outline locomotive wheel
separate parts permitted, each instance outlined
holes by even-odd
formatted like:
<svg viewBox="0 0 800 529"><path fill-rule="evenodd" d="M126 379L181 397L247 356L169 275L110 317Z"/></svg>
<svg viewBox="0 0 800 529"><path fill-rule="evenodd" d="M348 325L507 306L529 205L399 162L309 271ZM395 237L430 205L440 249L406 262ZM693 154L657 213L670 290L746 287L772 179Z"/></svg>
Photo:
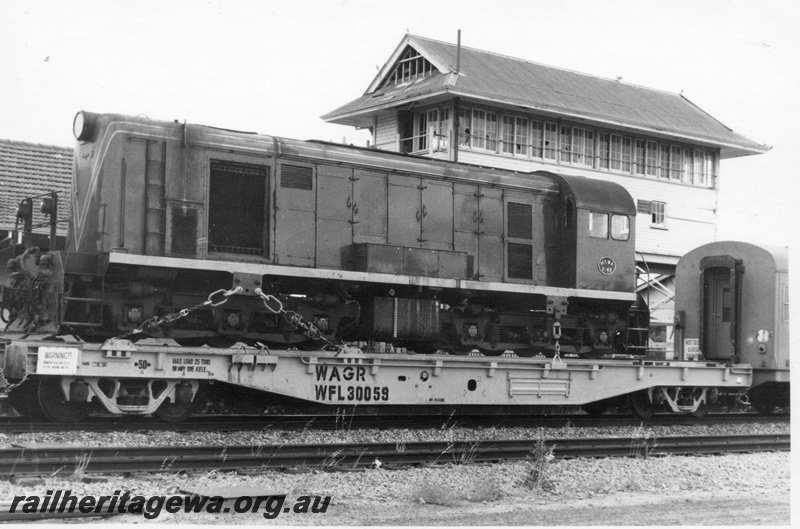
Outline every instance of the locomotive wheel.
<svg viewBox="0 0 800 529"><path fill-rule="evenodd" d="M28 380L13 390L8 395L8 402L15 410L23 416L32 419L41 419L43 416L42 409L38 406L38 401L35 382Z"/></svg>
<svg viewBox="0 0 800 529"><path fill-rule="evenodd" d="M179 403L165 402L156 410L155 415L160 419L169 423L178 423L184 421L191 413L193 408L192 403Z"/></svg>
<svg viewBox="0 0 800 529"><path fill-rule="evenodd" d="M60 379L56 377L44 377L39 380L36 392L39 404L45 417L53 422L66 423L72 423L81 421L88 415L88 403L84 402L73 402L67 401L63 394Z"/></svg>
<svg viewBox="0 0 800 529"><path fill-rule="evenodd" d="M646 390L643 390L630 394L629 399L629 403L634 416L644 420L648 420L652 418L654 414L654 406L649 398Z"/></svg>

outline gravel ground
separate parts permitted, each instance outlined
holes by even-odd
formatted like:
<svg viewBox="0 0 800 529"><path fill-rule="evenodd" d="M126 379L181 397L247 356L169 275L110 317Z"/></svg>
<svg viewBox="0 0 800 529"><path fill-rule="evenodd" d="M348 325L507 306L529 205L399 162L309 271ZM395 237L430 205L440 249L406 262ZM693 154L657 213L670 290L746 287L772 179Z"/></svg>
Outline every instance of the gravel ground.
<svg viewBox="0 0 800 529"><path fill-rule="evenodd" d="M540 428L524 427L459 427L412 429L357 429L325 430L309 429L298 431L275 428L256 431L224 432L177 432L155 431L127 432L83 432L79 431L35 433L0 434L0 448L8 448L17 445L31 446L38 445L81 446L181 446L218 445L222 446L275 444L292 443L397 442L513 439L534 439L541 430L546 438L642 437L649 436L774 434L790 434L790 426L788 422L777 421L773 423L753 424L734 423L730 424L630 426L582 427L544 427Z"/></svg>
<svg viewBox="0 0 800 529"><path fill-rule="evenodd" d="M715 456L677 456L646 458L551 460L545 464L540 487L532 488L524 482L532 476L533 462L412 468L396 470L372 469L359 472L330 473L321 471L290 473L263 471L248 475L214 472L191 476L166 474L126 478L113 477L101 484L50 478L41 483L24 485L0 481L0 502L9 502L14 495L42 494L46 489L72 489L73 493L107 495L120 488L144 495L172 493L180 489L201 492L220 489L238 493L247 489L248 494L287 494L287 504L302 494L331 495L332 500L325 514L282 514L273 520L265 520L260 512L253 514L163 513L156 521L179 523L249 523L367 525L388 524L424 524L428 525L473 524L579 525L592 524L613 525L617 523L649 525L666 523L789 524L790 453L764 453ZM115 522L139 522L141 516L125 515L108 520Z"/></svg>

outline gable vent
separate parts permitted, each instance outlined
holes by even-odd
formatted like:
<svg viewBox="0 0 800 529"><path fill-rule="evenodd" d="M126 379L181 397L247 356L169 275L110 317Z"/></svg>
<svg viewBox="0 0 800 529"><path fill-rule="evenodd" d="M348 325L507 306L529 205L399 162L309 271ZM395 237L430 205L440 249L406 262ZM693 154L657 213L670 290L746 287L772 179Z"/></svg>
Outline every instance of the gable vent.
<svg viewBox="0 0 800 529"><path fill-rule="evenodd" d="M399 57L392 69L387 75L380 88L405 84L420 79L431 77L437 70L433 65L411 46L409 44Z"/></svg>

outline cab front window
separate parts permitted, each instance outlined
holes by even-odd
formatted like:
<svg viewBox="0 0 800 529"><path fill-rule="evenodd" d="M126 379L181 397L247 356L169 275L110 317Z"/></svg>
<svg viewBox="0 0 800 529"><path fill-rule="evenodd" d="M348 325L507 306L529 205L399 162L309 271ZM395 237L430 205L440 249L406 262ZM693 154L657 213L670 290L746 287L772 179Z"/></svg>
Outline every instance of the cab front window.
<svg viewBox="0 0 800 529"><path fill-rule="evenodd" d="M608 235L608 214L603 213L589 212L589 235L592 237L606 239Z"/></svg>
<svg viewBox="0 0 800 529"><path fill-rule="evenodd" d="M627 241L630 236L630 232L629 217L625 215L612 215L611 222L611 237L616 240Z"/></svg>

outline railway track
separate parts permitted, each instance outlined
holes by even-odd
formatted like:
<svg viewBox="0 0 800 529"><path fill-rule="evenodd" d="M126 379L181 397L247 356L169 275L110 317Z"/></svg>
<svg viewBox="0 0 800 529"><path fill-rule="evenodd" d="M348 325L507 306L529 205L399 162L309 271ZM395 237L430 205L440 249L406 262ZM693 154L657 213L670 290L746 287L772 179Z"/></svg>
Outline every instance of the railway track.
<svg viewBox="0 0 800 529"><path fill-rule="evenodd" d="M672 414L656 415L648 421L625 415L605 415L601 416L575 415L509 416L420 416L416 415L400 416L348 416L325 414L214 416L197 416L176 424L163 422L155 418L100 418L69 424L35 421L22 417L0 417L0 432L7 433L82 431L92 432L125 431L245 431L274 428L334 430L379 427L384 428L428 428L454 425L463 426L502 426L593 427L638 425L644 422L649 425L690 425L736 423L763 423L789 421L789 415L761 415L749 413L713 413L700 418L689 415L676 415Z"/></svg>
<svg viewBox="0 0 800 529"><path fill-rule="evenodd" d="M334 470L354 469L380 465L386 467L428 464L491 462L528 459L536 440L495 440L487 441L385 443L364 443L231 446L159 447L18 447L0 450L0 475L10 476L27 475L67 476L79 473L106 473L173 472L187 471L307 468ZM786 434L771 435L695 436L641 438L548 439L545 444L553 447L553 455L559 458L656 456L670 454L714 454L765 451L786 451L790 449L790 436Z"/></svg>

